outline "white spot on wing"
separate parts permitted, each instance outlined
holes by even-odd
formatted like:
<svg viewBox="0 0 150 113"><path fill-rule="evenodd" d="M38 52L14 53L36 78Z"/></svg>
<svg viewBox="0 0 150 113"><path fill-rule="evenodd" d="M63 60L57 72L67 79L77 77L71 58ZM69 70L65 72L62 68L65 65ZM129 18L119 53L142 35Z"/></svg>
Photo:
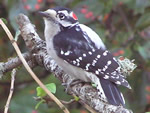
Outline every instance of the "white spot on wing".
<svg viewBox="0 0 150 113"><path fill-rule="evenodd" d="M89 62L86 66L86 70L90 70L88 69L90 65Z"/></svg>
<svg viewBox="0 0 150 113"><path fill-rule="evenodd" d="M79 62L78 64L77 62L77 66L80 66Z"/></svg>
<svg viewBox="0 0 150 113"><path fill-rule="evenodd" d="M61 49L61 53L63 56L64 53Z"/></svg>
<svg viewBox="0 0 150 113"><path fill-rule="evenodd" d="M110 74L115 75L116 75L116 71L115 71Z"/></svg>
<svg viewBox="0 0 150 113"><path fill-rule="evenodd" d="M109 65L113 62L109 61L108 60L107 65Z"/></svg>
<svg viewBox="0 0 150 113"><path fill-rule="evenodd" d="M93 52L95 52L95 49L92 49Z"/></svg>
<svg viewBox="0 0 150 113"><path fill-rule="evenodd" d="M116 70L117 71L121 72L120 71L120 67L121 69L120 65Z"/></svg>
<svg viewBox="0 0 150 113"><path fill-rule="evenodd" d="M92 52L91 51L87 52L91 55L92 55Z"/></svg>
<svg viewBox="0 0 150 113"><path fill-rule="evenodd" d="M97 58L100 58L102 56L98 55L97 54Z"/></svg>
<svg viewBox="0 0 150 113"><path fill-rule="evenodd" d="M80 60L78 59L75 60L78 62L80 62Z"/></svg>
<svg viewBox="0 0 150 113"><path fill-rule="evenodd" d="M79 60L82 60L82 57L79 57Z"/></svg>
<svg viewBox="0 0 150 113"><path fill-rule="evenodd" d="M92 64L94 67L97 62L96 60L93 60Z"/></svg>
<svg viewBox="0 0 150 113"><path fill-rule="evenodd" d="M108 67L106 64L102 70L105 71L106 71L106 70Z"/></svg>
<svg viewBox="0 0 150 113"><path fill-rule="evenodd" d="M109 79L109 77L110 76L106 75L102 78L107 79Z"/></svg>
<svg viewBox="0 0 150 113"><path fill-rule="evenodd" d="M103 56L106 56L108 51L105 51L103 54Z"/></svg>
<svg viewBox="0 0 150 113"><path fill-rule="evenodd" d="M89 71L87 70L89 70L87 65L85 70Z"/></svg>
<svg viewBox="0 0 150 113"><path fill-rule="evenodd" d="M114 79L116 77L112 76L110 77Z"/></svg>
<svg viewBox="0 0 150 113"><path fill-rule="evenodd" d="M122 82L119 81L115 82L117 85L121 85L121 83Z"/></svg>
<svg viewBox="0 0 150 113"><path fill-rule="evenodd" d="M124 80L123 78L122 83L126 81Z"/></svg>
<svg viewBox="0 0 150 113"><path fill-rule="evenodd" d="M116 79L119 79L119 75L116 75Z"/></svg>
<svg viewBox="0 0 150 113"><path fill-rule="evenodd" d="M76 64L76 61L73 61L73 64Z"/></svg>
<svg viewBox="0 0 150 113"><path fill-rule="evenodd" d="M95 73L96 74L98 75L99 73L100 72L96 70Z"/></svg>
<svg viewBox="0 0 150 113"><path fill-rule="evenodd" d="M117 61L115 57L112 58L114 59L112 60Z"/></svg>
<svg viewBox="0 0 150 113"><path fill-rule="evenodd" d="M95 63L98 61L94 60L92 61Z"/></svg>
<svg viewBox="0 0 150 113"><path fill-rule="evenodd" d="M106 64L105 68L107 69L108 67Z"/></svg>
<svg viewBox="0 0 150 113"><path fill-rule="evenodd" d="M89 62L87 65L88 66L90 66Z"/></svg>
<svg viewBox="0 0 150 113"><path fill-rule="evenodd" d="M86 54L83 54L83 57L86 57Z"/></svg>
<svg viewBox="0 0 150 113"><path fill-rule="evenodd" d="M101 69L98 69L99 72L101 72Z"/></svg>
<svg viewBox="0 0 150 113"><path fill-rule="evenodd" d="M66 56L70 54L72 52L68 51L63 54L66 55Z"/></svg>

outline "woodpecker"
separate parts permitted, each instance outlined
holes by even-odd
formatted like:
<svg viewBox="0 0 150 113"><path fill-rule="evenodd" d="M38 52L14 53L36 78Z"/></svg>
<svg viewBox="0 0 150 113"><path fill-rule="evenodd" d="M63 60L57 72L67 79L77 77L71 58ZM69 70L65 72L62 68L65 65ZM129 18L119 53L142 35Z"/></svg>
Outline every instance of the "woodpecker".
<svg viewBox="0 0 150 113"><path fill-rule="evenodd" d="M117 61L113 56L106 48L100 37L90 28L85 25L79 23L78 19L74 12L71 10L67 8L61 7L54 7L56 8L49 9L45 11L40 11L39 14L43 17L45 25L45 30L44 32L46 43L47 52L65 72L71 76L72 76L72 78L81 80L85 82L90 82L96 84L99 94L101 99L113 105L120 105L125 106L125 103L124 98L121 92L119 91L118 86L122 85L130 89L132 89L131 88L128 82L125 78L121 73L120 71L120 67Z"/></svg>

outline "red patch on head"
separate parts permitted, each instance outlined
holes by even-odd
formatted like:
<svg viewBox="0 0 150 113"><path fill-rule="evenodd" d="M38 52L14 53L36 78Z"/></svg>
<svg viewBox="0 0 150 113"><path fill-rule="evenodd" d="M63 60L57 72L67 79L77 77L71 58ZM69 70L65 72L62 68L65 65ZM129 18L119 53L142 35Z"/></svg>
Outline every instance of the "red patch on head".
<svg viewBox="0 0 150 113"><path fill-rule="evenodd" d="M75 13L72 13L72 18L73 16L74 20L78 20L78 19Z"/></svg>

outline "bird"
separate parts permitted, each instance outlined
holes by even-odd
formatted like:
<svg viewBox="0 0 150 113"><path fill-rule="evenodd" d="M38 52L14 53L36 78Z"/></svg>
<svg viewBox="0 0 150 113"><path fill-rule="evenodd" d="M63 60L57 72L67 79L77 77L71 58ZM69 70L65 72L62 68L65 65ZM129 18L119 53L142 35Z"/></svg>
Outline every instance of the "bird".
<svg viewBox="0 0 150 113"><path fill-rule="evenodd" d="M121 106L125 107L125 102L124 97L120 90L119 90L118 86L123 86L127 88L131 89L131 87L126 79L122 74L120 71L121 68L117 60L106 47L102 40L94 30L87 26L79 23L77 15L71 10L71 9L59 6L57 7L52 8L45 10L47 11L38 11L39 15L43 17L45 26L44 34L46 43L46 48L48 53L63 70L73 78L76 80L80 80L84 82L90 82L95 84L98 91L98 93L101 99L109 103L110 104L117 106L121 105Z"/></svg>

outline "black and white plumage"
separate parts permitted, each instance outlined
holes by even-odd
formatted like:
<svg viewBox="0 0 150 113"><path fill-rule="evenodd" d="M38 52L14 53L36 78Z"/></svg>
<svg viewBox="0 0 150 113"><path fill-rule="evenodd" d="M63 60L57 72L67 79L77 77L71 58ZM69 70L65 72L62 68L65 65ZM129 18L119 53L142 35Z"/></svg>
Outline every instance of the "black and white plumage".
<svg viewBox="0 0 150 113"><path fill-rule="evenodd" d="M122 85L128 88L131 88L124 76L119 72L120 68L118 62L106 48L99 36L91 29L83 24L79 24L79 23L75 14L70 9L59 7L51 9L49 9L44 12L40 12L40 14L44 17L45 27L45 34L47 49L48 53L65 72L70 75L75 79L80 79L86 82L91 82L96 84L99 91L99 94L104 101L108 101L110 104L117 105L125 105L125 102L122 94L119 90L117 86Z"/></svg>

